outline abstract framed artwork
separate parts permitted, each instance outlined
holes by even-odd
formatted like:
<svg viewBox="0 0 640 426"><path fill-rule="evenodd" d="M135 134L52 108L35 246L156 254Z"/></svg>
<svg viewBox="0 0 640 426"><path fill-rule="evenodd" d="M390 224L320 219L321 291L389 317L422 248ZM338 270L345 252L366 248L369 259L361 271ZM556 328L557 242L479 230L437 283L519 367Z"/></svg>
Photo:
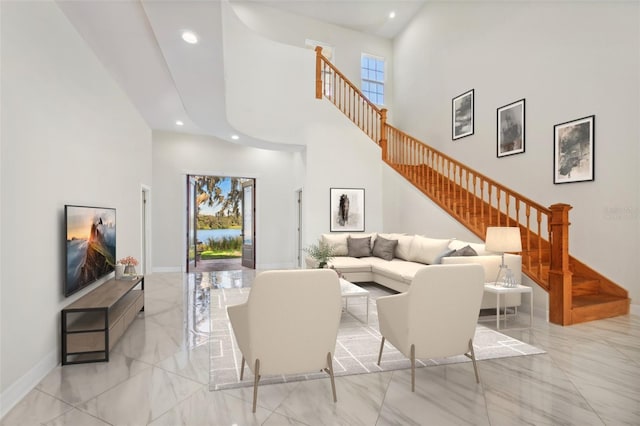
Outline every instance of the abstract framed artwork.
<svg viewBox="0 0 640 426"><path fill-rule="evenodd" d="M472 135L474 132L474 89L472 89L452 99L452 139L454 140Z"/></svg>
<svg viewBox="0 0 640 426"><path fill-rule="evenodd" d="M348 231L357 232L364 232L365 228L365 190L356 188L330 188L330 232Z"/></svg>
<svg viewBox="0 0 640 426"><path fill-rule="evenodd" d="M502 157L515 154L523 153L525 150L525 99L522 99L501 107L497 109L497 157Z"/></svg>
<svg viewBox="0 0 640 426"><path fill-rule="evenodd" d="M595 115L591 115L586 117L554 125L554 184L568 183L594 180L594 155L595 133Z"/></svg>

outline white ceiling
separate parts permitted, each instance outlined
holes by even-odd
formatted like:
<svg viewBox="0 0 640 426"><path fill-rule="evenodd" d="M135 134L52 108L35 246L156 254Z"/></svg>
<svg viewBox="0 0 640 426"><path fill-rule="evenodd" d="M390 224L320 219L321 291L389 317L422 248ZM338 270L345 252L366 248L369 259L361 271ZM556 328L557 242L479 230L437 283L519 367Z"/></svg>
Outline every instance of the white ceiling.
<svg viewBox="0 0 640 426"><path fill-rule="evenodd" d="M232 133L241 136L237 142L266 148L293 149L299 148L255 139L237 132L226 122L222 58L222 45L220 0L152 0L92 1L58 0L59 6L143 116L151 129L210 135L231 141ZM392 38L404 27L423 4L424 0L402 1L370 0L303 0L291 1L253 0L262 4L372 34ZM188 45L175 36L186 28L194 30L202 39L198 45ZM396 11L395 19L388 18L390 11ZM176 126L177 120L184 122L183 126Z"/></svg>
<svg viewBox="0 0 640 426"><path fill-rule="evenodd" d="M253 2L288 11L295 14L309 17L355 30L392 39L403 29L427 0L294 0L253 0ZM392 20L389 17L390 12L394 12L395 16ZM231 0L231 2L243 2L246 0Z"/></svg>

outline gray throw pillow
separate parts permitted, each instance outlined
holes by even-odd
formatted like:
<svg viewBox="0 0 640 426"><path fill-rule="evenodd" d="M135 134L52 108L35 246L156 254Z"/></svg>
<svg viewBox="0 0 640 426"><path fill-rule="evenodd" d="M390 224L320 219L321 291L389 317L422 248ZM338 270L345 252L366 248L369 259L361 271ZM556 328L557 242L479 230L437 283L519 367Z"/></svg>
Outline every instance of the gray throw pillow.
<svg viewBox="0 0 640 426"><path fill-rule="evenodd" d="M442 258L450 256L454 255L452 254L457 250L448 249L438 255L435 260L434 264L441 264L442 262Z"/></svg>
<svg viewBox="0 0 640 426"><path fill-rule="evenodd" d="M373 250L372 251L372 255L388 261L392 260L394 256L395 248L398 244L398 240L392 240L383 238L378 235L374 242Z"/></svg>
<svg viewBox="0 0 640 426"><path fill-rule="evenodd" d="M454 251L454 252L449 254L448 256L450 257L467 256L476 256L478 255L476 251L471 247L468 245L464 247Z"/></svg>
<svg viewBox="0 0 640 426"><path fill-rule="evenodd" d="M364 238L353 238L349 237L347 238L348 256L357 258L362 257L367 257L371 256L371 250L370 246L371 236Z"/></svg>

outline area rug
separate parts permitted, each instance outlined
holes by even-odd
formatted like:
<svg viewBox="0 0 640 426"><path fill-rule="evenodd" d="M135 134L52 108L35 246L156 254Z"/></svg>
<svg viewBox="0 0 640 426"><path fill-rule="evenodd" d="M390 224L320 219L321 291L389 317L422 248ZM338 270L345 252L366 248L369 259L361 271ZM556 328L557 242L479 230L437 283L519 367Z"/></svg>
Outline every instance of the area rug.
<svg viewBox="0 0 640 426"><path fill-rule="evenodd" d="M411 368L409 360L391 345L385 344L381 366L376 365L381 337L378 328L378 322L375 299L376 294L372 294L369 303L369 321L366 325L366 297L349 299L348 310L343 310L334 359L334 375L340 376ZM242 355L237 346L226 311L226 306L243 303L247 298L251 288L211 289L210 296L211 321L210 328L210 390L221 390L253 385L253 375L246 365L243 380L239 380L240 365ZM478 324L474 339L474 348L477 360L484 360L546 353L545 351ZM261 379L261 384L272 384L328 377L326 373L319 372L304 375L292 376L268 376ZM471 361L463 355L442 359L416 360L416 367L425 367Z"/></svg>

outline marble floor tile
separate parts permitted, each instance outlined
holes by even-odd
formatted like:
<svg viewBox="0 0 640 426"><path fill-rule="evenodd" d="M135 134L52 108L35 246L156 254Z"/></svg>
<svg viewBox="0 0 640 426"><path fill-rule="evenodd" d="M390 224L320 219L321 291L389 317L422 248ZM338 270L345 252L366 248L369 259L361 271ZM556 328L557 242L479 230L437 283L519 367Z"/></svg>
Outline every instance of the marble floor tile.
<svg viewBox="0 0 640 426"><path fill-rule="evenodd" d="M57 417L51 421L44 423L43 426L70 426L74 425L81 426L110 426L108 423L81 411L76 409L73 409L58 417Z"/></svg>
<svg viewBox="0 0 640 426"><path fill-rule="evenodd" d="M490 425L482 385L476 383L472 365L467 363L416 369L416 381L415 392L411 392L411 377L410 370L395 371L386 393L385 399L381 409L379 425L421 425L425 424L442 425Z"/></svg>
<svg viewBox="0 0 640 426"><path fill-rule="evenodd" d="M252 413L252 407L251 403L222 392L210 392L207 387L202 387L195 393L169 410L148 424L155 426L171 426L220 425L262 425L271 414L271 411L258 407L256 413Z"/></svg>
<svg viewBox="0 0 640 426"><path fill-rule="evenodd" d="M153 367L138 374L106 392L78 406L77 408L114 425L145 425L156 419L199 390L203 390L204 386L194 381L186 379L157 367Z"/></svg>
<svg viewBox="0 0 640 426"><path fill-rule="evenodd" d="M339 377L335 379L336 383L337 402L333 402L330 383L330 379L319 379L300 382L293 392L282 403L274 412L310 425L372 425L378 420L379 408L382 402L392 373L387 372L376 374L367 374Z"/></svg>
<svg viewBox="0 0 640 426"><path fill-rule="evenodd" d="M481 384L476 384L471 363L421 368L416 371L416 393L410 392L410 370L336 377L338 402L334 404L328 378L270 385L266 378L259 388L257 413L251 413L252 386L220 391L209 391L210 352L221 348L212 343L219 332L219 322L211 320L210 309L220 305L220 298L227 298L225 304L245 301L257 271L243 270L194 274L156 273L145 276L145 312L138 316L112 351L110 363L57 366L0 421L0 426L61 425L83 426L118 425L280 425L473 425L509 426L519 424L552 425L640 425L640 316L630 315L566 327L549 324L544 317L535 316L532 329L500 331L507 335L545 350L546 354L479 361ZM352 299L348 307L356 316L343 314L344 333L348 333L349 324L357 324L365 313L364 299ZM371 294L370 303L389 292L377 285L363 284ZM528 315L522 312L512 324L528 323ZM377 358L378 335L370 346ZM371 316L370 325L376 327L378 318ZM495 320L482 325L495 329Z"/></svg>
<svg viewBox="0 0 640 426"><path fill-rule="evenodd" d="M68 403L74 405L84 402L95 397L144 370L151 368L151 365L125 356L119 353L111 352L110 361L106 363L76 364L57 367L38 384L37 389Z"/></svg>
<svg viewBox="0 0 640 426"><path fill-rule="evenodd" d="M0 422L0 426L21 426L38 425L50 421L63 414L72 410L72 406L39 390L34 389L13 408L8 414L4 416Z"/></svg>

